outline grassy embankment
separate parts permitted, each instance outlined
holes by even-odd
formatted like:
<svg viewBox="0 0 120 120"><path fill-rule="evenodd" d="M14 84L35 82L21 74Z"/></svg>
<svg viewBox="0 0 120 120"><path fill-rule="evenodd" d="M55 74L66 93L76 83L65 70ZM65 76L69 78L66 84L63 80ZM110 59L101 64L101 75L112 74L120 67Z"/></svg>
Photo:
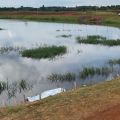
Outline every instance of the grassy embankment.
<svg viewBox="0 0 120 120"><path fill-rule="evenodd" d="M100 36L96 36L92 35L94 36L80 37L78 37L76 38L78 43L91 44L99 44L111 46L115 46L120 45L120 39L114 40L106 39L108 38Z"/></svg>
<svg viewBox="0 0 120 120"><path fill-rule="evenodd" d="M82 12L62 12L64 11L60 12L37 12L39 13L35 12L18 12L14 11L16 12L0 12L0 19L17 19L30 20L41 21L50 22L54 22L71 23L88 24L95 24L106 25L120 27L120 16L115 12L105 11L107 12L100 11L102 12L98 11Z"/></svg>
<svg viewBox="0 0 120 120"><path fill-rule="evenodd" d="M52 97L50 97L41 101L36 102L31 104L26 104L15 107L2 108L0 111L0 119L3 120L49 120L85 120L83 119L90 120L86 118L97 112L105 110L114 106L120 103L120 78L116 78L118 79L114 80L96 85L75 89L77 90L72 90L68 92Z"/></svg>
<svg viewBox="0 0 120 120"><path fill-rule="evenodd" d="M25 50L21 52L22 56L25 57L38 59L45 58L52 58L56 56L61 55L67 52L67 48L64 46L58 46L60 47L55 46L52 46L48 47L40 47L38 48Z"/></svg>

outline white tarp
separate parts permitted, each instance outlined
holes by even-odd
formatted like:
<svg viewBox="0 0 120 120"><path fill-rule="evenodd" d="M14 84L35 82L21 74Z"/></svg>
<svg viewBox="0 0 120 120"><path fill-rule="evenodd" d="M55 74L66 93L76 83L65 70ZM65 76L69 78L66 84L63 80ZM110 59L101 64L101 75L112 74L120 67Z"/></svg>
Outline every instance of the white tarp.
<svg viewBox="0 0 120 120"><path fill-rule="evenodd" d="M50 90L49 90L42 93L41 94L41 99L43 99L50 96L53 96L62 92L65 92L66 90L62 88L58 88Z"/></svg>
<svg viewBox="0 0 120 120"><path fill-rule="evenodd" d="M32 102L40 100L40 95L36 95L38 96L27 97L27 100L30 102Z"/></svg>

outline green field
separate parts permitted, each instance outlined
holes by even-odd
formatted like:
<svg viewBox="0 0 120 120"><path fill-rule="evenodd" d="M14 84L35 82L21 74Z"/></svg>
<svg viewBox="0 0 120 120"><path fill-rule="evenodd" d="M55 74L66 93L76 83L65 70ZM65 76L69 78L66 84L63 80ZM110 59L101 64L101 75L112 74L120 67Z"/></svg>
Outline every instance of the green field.
<svg viewBox="0 0 120 120"><path fill-rule="evenodd" d="M120 27L120 16L118 16L117 12L112 12L108 11L106 12L102 11L98 11L82 12L72 12L72 15L70 12L66 12L62 11L64 12L51 12L53 13L47 12L38 12L40 13L32 12L34 13L30 12L25 13L23 12L0 12L0 19L13 19L30 20L38 21L51 22L56 22L69 23L86 24L92 24L107 25L111 26Z"/></svg>

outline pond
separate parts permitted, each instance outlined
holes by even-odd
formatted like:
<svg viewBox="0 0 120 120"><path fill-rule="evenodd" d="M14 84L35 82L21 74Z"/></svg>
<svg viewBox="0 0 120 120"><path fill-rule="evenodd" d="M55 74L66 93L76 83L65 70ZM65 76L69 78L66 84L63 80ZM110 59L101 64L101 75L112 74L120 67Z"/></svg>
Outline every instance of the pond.
<svg viewBox="0 0 120 120"><path fill-rule="evenodd" d="M1 92L0 97L0 104L1 106L17 104L23 102L24 95L27 96L32 96L43 93L43 91L59 87L62 87L68 90L74 88L74 85L77 84L77 86L88 85L100 82L104 80L110 79L110 74L107 76L97 76L89 77L83 80L76 79L75 81L49 81L48 76L54 73L59 74L70 73L68 72L75 73L78 77L80 71L85 67L90 67L94 66L97 67L106 66L108 59L119 59L120 57L119 55L120 51L120 46L114 46L112 47L100 45L78 44L76 41L76 37L80 36L84 37L90 35L99 35L105 37L109 39L120 39L120 29L118 28L110 27L106 26L86 25L70 24L56 23L34 22L29 21L7 20L0 20L0 26L3 30L0 31L0 48L10 48L8 47L14 48L9 51L1 53L0 56L0 80L7 82L11 86L15 87L11 90L16 93L12 97L8 97L9 91L8 89ZM19 49L24 49L35 48L41 46L52 46L50 45L63 46L63 45L67 47L67 53L61 56L59 56L53 59L42 59L38 60L30 58L21 57L19 53ZM17 82L21 83L21 80L26 80L26 83L28 83L29 89L25 89L20 91L15 88L16 85L17 88Z"/></svg>

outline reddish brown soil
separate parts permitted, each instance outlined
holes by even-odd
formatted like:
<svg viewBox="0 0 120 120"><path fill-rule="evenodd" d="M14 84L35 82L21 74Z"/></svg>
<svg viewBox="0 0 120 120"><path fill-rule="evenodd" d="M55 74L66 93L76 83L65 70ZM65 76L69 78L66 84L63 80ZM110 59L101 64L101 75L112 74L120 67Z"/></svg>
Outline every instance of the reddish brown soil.
<svg viewBox="0 0 120 120"><path fill-rule="evenodd" d="M91 116L86 119L87 120L120 120L120 104L115 106L114 106L110 108L103 111L94 113L95 114Z"/></svg>

